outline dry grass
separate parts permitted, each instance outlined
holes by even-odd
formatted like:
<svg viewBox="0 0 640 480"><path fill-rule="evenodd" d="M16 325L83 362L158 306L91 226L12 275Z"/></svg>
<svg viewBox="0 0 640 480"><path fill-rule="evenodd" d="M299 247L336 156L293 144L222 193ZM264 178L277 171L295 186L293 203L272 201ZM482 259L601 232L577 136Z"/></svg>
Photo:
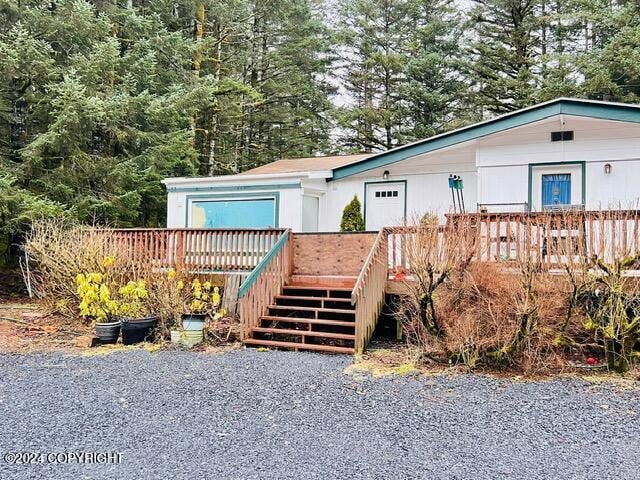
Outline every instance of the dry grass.
<svg viewBox="0 0 640 480"><path fill-rule="evenodd" d="M402 376L412 375L420 372L417 367L415 360L415 355L410 348L396 349L383 348L370 350L366 354L357 356L355 362L344 370L346 374L369 374L375 378L393 375Z"/></svg>

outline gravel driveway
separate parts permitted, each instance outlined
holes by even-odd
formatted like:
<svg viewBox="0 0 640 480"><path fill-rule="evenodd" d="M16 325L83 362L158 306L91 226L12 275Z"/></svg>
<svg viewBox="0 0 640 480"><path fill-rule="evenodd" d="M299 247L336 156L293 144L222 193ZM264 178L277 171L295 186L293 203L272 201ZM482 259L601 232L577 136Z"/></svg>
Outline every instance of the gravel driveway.
<svg viewBox="0 0 640 480"><path fill-rule="evenodd" d="M182 352L122 352L103 357L75 357L58 354L0 355L0 454L30 452L67 454L71 452L121 452L120 464L54 464L46 463L11 465L0 459L0 479L220 479L281 478L304 479L378 478L475 479L504 478L586 479L599 478L636 479L640 477L640 391L620 390L613 384L595 385L578 379L540 382L514 382L471 375L373 378L343 373L351 358L302 353L240 350L218 355Z"/></svg>

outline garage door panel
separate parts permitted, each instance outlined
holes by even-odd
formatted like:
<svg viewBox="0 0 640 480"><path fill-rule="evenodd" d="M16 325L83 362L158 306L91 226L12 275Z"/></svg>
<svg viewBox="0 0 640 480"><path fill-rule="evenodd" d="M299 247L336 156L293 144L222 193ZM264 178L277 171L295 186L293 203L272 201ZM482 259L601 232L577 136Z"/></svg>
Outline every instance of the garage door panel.
<svg viewBox="0 0 640 480"><path fill-rule="evenodd" d="M405 198L406 194L404 182L387 182L376 184L366 184L366 216L365 220L367 230L379 230L383 227L397 225L403 223L405 214Z"/></svg>

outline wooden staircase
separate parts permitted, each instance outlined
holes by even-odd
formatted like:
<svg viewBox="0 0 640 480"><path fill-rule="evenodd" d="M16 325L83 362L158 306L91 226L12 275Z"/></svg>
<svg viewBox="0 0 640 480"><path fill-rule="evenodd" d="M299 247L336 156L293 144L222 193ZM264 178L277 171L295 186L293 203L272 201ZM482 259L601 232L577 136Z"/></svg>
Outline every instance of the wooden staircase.
<svg viewBox="0 0 640 480"><path fill-rule="evenodd" d="M283 288L282 293L275 296L274 303L269 306L267 314L260 317L259 325L252 328L249 337L244 340L245 344L251 346L350 354L354 353L355 333L355 307L351 302L352 287L325 284L319 279L310 283L298 284L291 278Z"/></svg>
<svg viewBox="0 0 640 480"><path fill-rule="evenodd" d="M242 341L247 346L324 352L345 354L362 353L373 332L385 299L385 290L388 273L387 234L383 231L378 233L294 234L286 230L239 288Z"/></svg>

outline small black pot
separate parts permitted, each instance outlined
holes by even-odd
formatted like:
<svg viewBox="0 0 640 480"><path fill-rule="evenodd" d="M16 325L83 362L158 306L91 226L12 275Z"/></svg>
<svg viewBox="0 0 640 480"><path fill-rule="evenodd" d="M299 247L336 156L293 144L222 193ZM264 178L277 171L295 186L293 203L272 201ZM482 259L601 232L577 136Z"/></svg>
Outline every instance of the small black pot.
<svg viewBox="0 0 640 480"><path fill-rule="evenodd" d="M154 340L155 332L155 328L158 322L158 317L154 316L147 317L136 319L122 319L122 339L124 345L129 345L149 340Z"/></svg>
<svg viewBox="0 0 640 480"><path fill-rule="evenodd" d="M114 322L100 323L95 323L95 331L100 343L103 344L115 344L117 341L120 334L121 327L121 323L119 320Z"/></svg>

